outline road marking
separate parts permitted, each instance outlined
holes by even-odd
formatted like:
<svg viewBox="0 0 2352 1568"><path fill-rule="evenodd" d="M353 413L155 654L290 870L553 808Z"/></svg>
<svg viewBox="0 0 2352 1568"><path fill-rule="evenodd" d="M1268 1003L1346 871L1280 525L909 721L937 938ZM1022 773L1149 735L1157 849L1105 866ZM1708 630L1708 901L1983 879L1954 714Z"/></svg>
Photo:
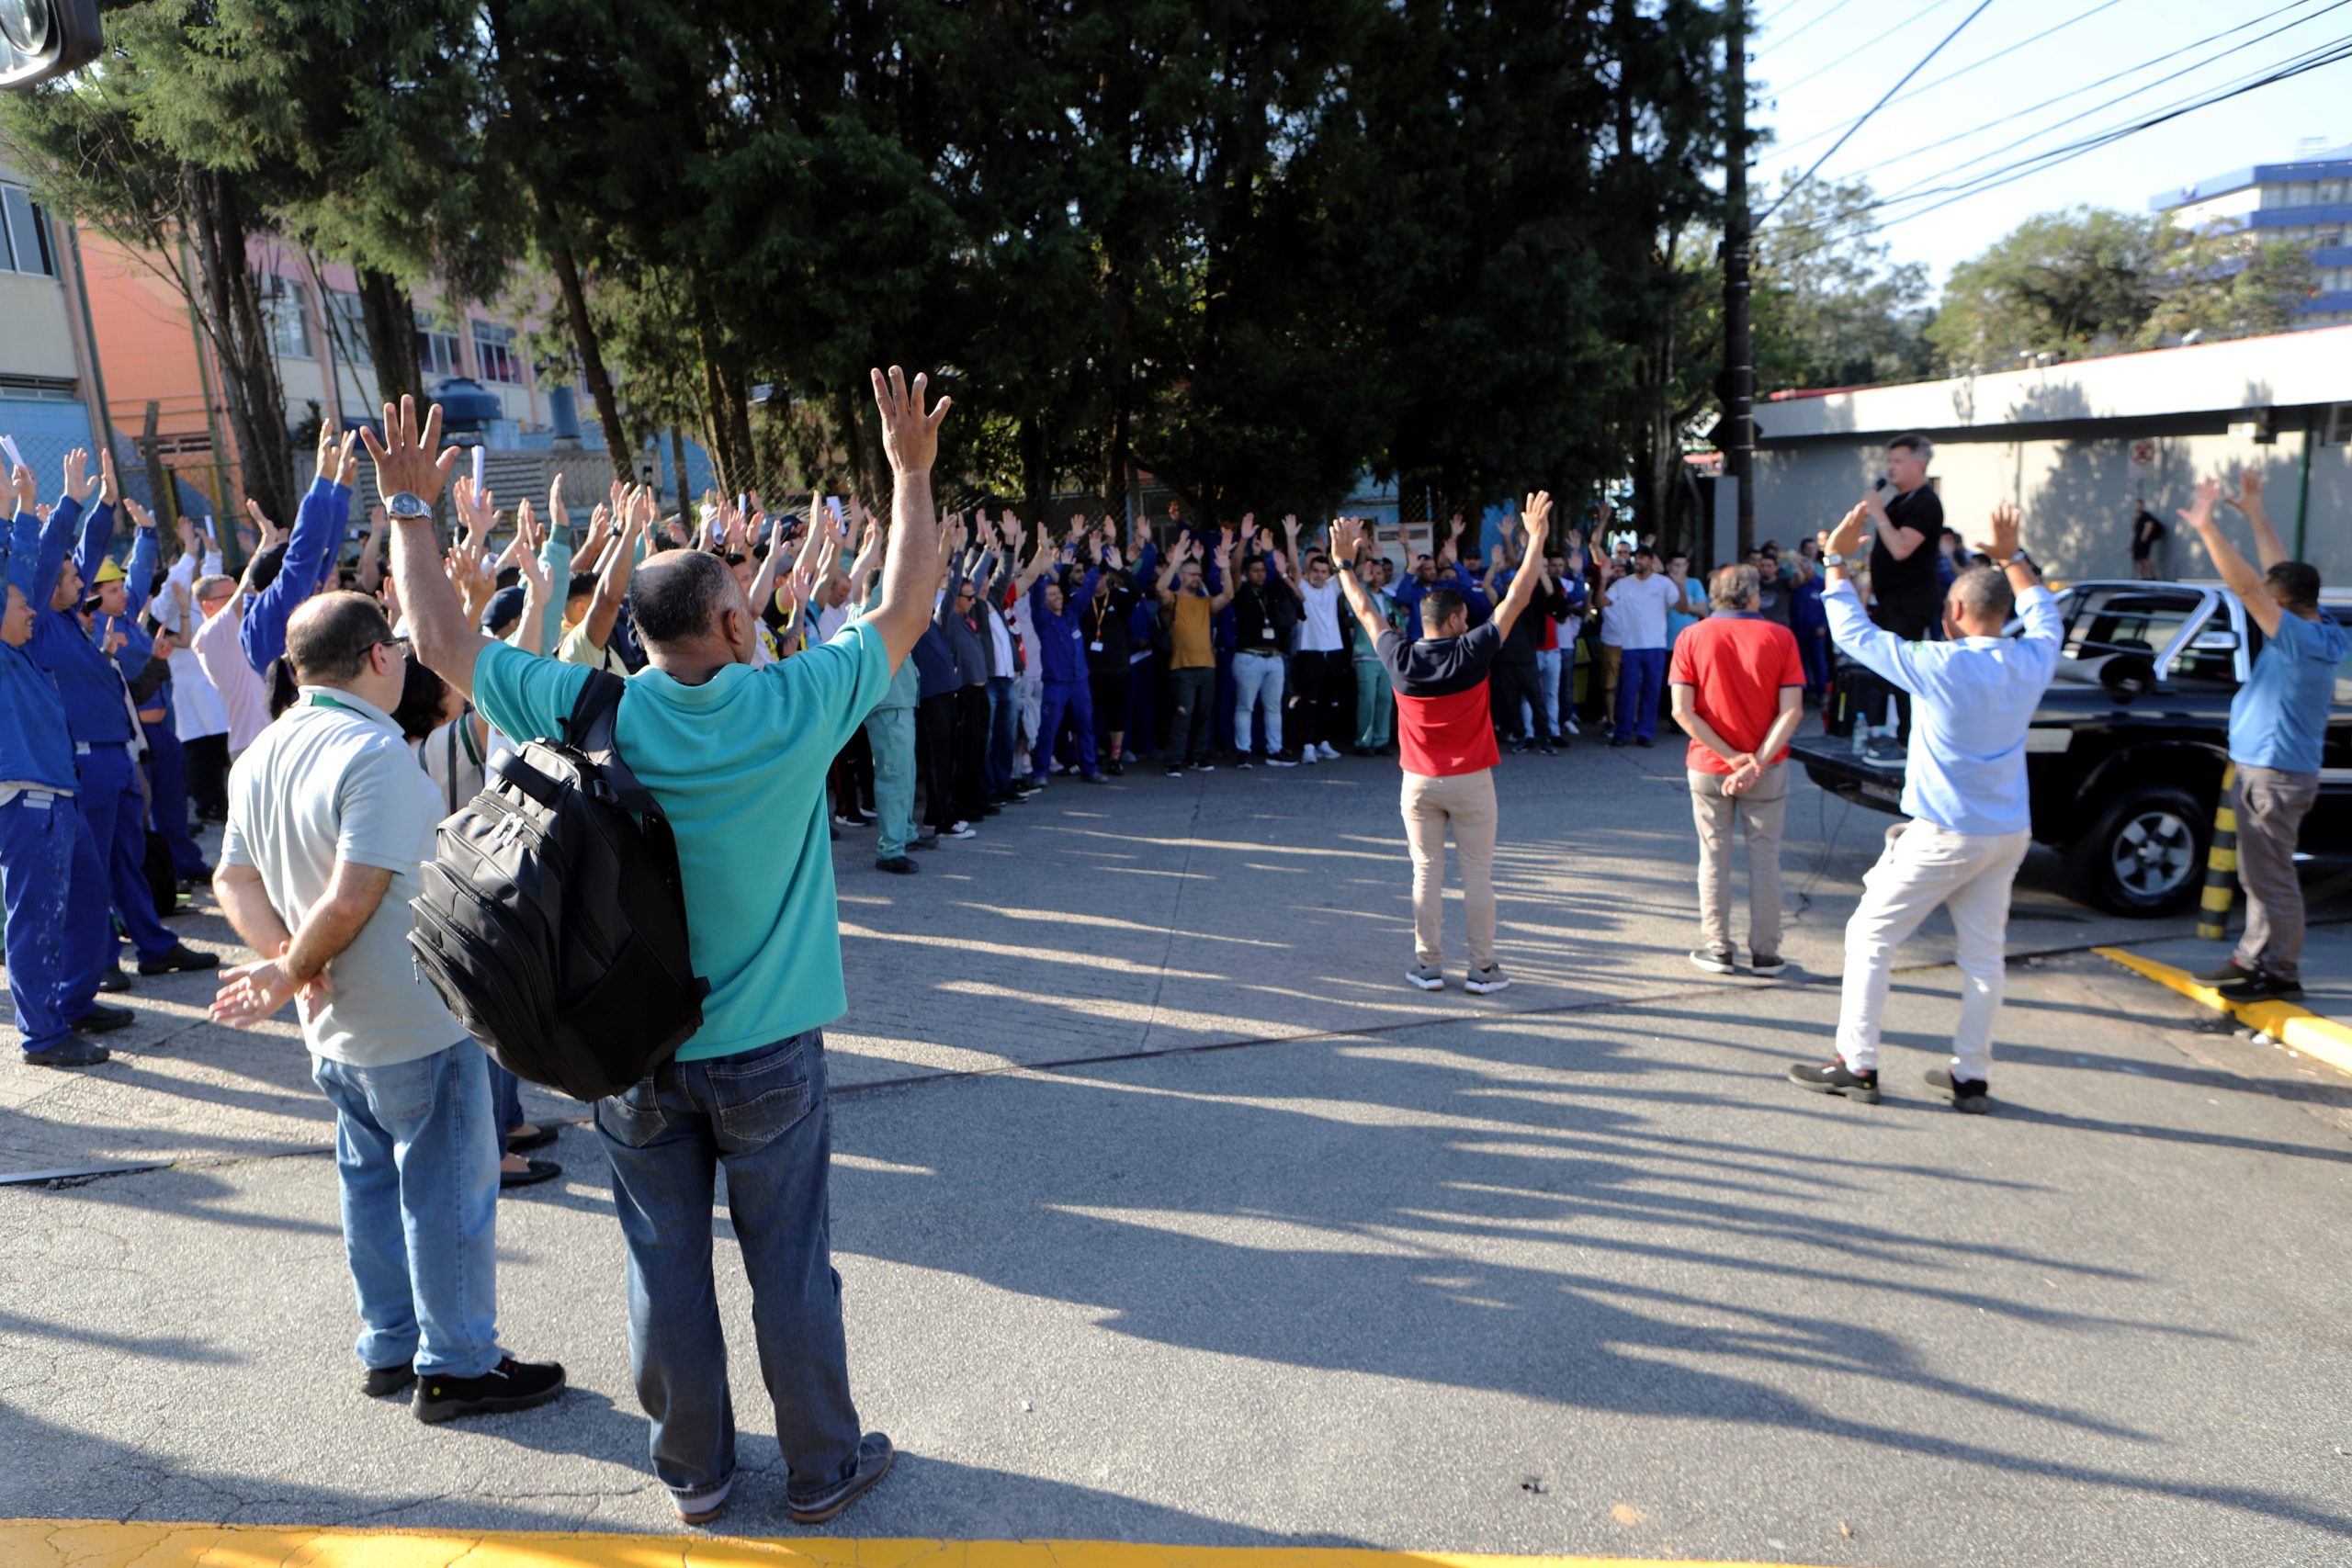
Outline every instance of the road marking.
<svg viewBox="0 0 2352 1568"><path fill-rule="evenodd" d="M2352 1028L2293 1004L2278 1000L2231 1001L2182 970L2118 948L2101 947L2093 952L2205 1006L2227 1013L2286 1046L2346 1074L2352 1076Z"/></svg>
<svg viewBox="0 0 2352 1568"><path fill-rule="evenodd" d="M358 1530L96 1521L0 1519L0 1560L13 1568L243 1568L292 1562L306 1568L446 1568L462 1559L466 1568L650 1568L656 1563L686 1568L908 1568L921 1559L924 1568L1793 1568L1786 1564L1577 1556L1519 1556L1383 1551L1370 1549L1212 1548L1087 1541L957 1541L827 1538L769 1540L702 1536L502 1531Z"/></svg>

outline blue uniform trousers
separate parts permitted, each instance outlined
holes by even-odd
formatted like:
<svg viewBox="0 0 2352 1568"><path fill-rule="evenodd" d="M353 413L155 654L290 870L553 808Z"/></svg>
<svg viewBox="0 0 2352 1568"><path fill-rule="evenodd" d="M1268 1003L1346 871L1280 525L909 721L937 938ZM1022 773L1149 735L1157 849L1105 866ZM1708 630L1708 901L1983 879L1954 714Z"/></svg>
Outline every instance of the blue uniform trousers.
<svg viewBox="0 0 2352 1568"><path fill-rule="evenodd" d="M1659 703L1668 666L1668 650L1662 648L1644 649L1623 649L1614 738L1620 741L1631 739L1648 740L1655 739L1659 714Z"/></svg>
<svg viewBox="0 0 2352 1568"><path fill-rule="evenodd" d="M26 1052L47 1050L69 1038L71 1021L87 1010L95 996L95 976L83 987L74 970L69 910L75 844L83 829L70 798L25 791L0 808L0 898L6 908L5 950L12 1004Z"/></svg>
<svg viewBox="0 0 2352 1568"><path fill-rule="evenodd" d="M102 878L96 888L84 889L85 872L77 869L76 897L103 893L142 960L160 958L176 947L176 939L157 915L144 874L146 825L136 768L124 743L95 744L76 760L80 781L75 803L89 830ZM101 940L97 953L87 955L93 987L98 973L114 960L115 944L110 937Z"/></svg>
<svg viewBox="0 0 2352 1568"><path fill-rule="evenodd" d="M182 880L205 874L209 871L200 850L190 830L184 748L169 717L160 724L142 724L151 751L148 770L154 825L163 835L170 852L174 876Z"/></svg>
<svg viewBox="0 0 2352 1568"><path fill-rule="evenodd" d="M1072 682L1048 679L1044 683L1039 744L1033 750L1033 778L1042 784L1046 777L1064 722L1069 723L1083 774L1093 776L1098 771L1091 684L1083 678Z"/></svg>

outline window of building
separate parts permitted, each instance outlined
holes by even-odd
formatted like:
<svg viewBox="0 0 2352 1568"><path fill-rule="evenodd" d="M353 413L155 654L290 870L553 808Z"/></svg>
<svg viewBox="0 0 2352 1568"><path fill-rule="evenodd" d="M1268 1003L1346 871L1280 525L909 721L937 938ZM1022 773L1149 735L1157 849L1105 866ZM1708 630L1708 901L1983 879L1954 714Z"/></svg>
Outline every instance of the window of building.
<svg viewBox="0 0 2352 1568"><path fill-rule="evenodd" d="M331 318L330 323L338 339L338 349L349 364L372 366L372 353L367 334L363 304L357 293L329 289L326 296Z"/></svg>
<svg viewBox="0 0 2352 1568"><path fill-rule="evenodd" d="M311 342L305 290L300 282L270 273L259 278L262 313L268 328L274 352L282 357L311 358L316 357Z"/></svg>
<svg viewBox="0 0 2352 1568"><path fill-rule="evenodd" d="M425 377L447 378L459 375L461 363L460 345L456 333L441 329L434 313L419 310L416 314L418 355L421 372Z"/></svg>
<svg viewBox="0 0 2352 1568"><path fill-rule="evenodd" d="M2292 182L2283 187L2285 205L2295 208L2305 207L2312 204L2314 190L2312 182Z"/></svg>
<svg viewBox="0 0 2352 1568"><path fill-rule="evenodd" d="M2330 205L2341 202L2344 198L2344 182L2340 180L2323 180L2316 183L2315 199L2318 204Z"/></svg>
<svg viewBox="0 0 2352 1568"><path fill-rule="evenodd" d="M24 188L0 186L0 269L52 277L58 275L44 212Z"/></svg>
<svg viewBox="0 0 2352 1568"><path fill-rule="evenodd" d="M512 328L475 320L472 324L476 357L482 379L520 386L525 380L522 359L514 350L515 334Z"/></svg>

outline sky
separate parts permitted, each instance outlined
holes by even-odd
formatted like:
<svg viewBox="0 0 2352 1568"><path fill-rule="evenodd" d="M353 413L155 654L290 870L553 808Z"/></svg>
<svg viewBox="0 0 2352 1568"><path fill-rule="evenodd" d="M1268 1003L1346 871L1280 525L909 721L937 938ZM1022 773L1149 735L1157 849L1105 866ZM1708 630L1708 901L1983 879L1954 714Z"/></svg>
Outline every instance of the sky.
<svg viewBox="0 0 2352 1568"><path fill-rule="evenodd" d="M1994 0L1946 44L1979 0L1750 0L1752 122L1776 139L1760 150L1751 183L1759 211L1787 175L1801 174L1829 150L1838 131L1942 43L1932 61L1823 164L1820 179L1867 173L1882 199L1960 183L2043 151L2147 117L2210 90L2262 74L2311 49L2352 41L2352 0ZM2352 142L2352 59L2207 107L2024 177L1906 217L1945 197L1920 195L1883 210L1894 260L1928 263L1934 289L1951 270L2034 214L2083 202L2144 213L2154 194L2259 163L2291 160L2306 137L2334 147ZM2233 28L2239 29L2156 63L2158 58ZM1937 80L1984 61L1946 84Z"/></svg>

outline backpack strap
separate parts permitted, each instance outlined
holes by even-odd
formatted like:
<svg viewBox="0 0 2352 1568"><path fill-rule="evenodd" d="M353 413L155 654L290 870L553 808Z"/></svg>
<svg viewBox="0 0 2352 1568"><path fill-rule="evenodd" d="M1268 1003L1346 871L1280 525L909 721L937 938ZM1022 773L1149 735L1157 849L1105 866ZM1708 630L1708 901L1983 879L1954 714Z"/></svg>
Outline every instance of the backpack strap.
<svg viewBox="0 0 2352 1568"><path fill-rule="evenodd" d="M624 678L593 667L564 728L563 742L583 754L594 769L597 792L606 793L624 808L644 817L665 819L654 797L635 777L618 755L616 737L617 708L628 685Z"/></svg>

